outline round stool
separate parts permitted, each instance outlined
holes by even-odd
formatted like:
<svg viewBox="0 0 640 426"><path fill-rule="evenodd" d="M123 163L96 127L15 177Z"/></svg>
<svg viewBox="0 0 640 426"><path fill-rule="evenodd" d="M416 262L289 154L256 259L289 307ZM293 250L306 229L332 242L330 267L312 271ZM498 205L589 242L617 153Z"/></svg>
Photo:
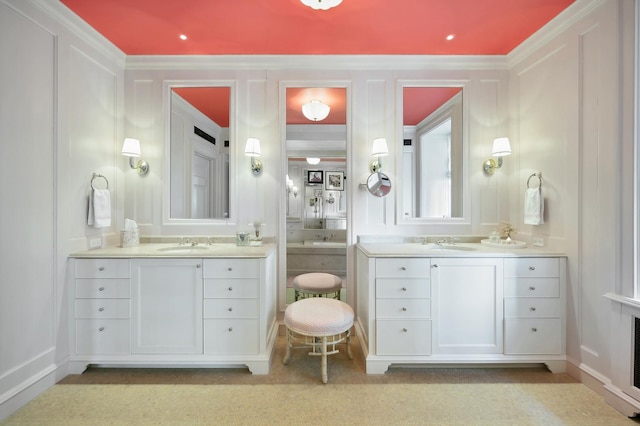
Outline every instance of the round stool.
<svg viewBox="0 0 640 426"><path fill-rule="evenodd" d="M297 301L303 298L310 297L330 296L338 300L340 299L340 293L342 286L342 279L335 275L327 273L321 273L307 273L296 276L292 283L294 290L294 301Z"/></svg>
<svg viewBox="0 0 640 426"><path fill-rule="evenodd" d="M354 313L352 308L347 304L338 300L327 298L318 297L304 299L293 303L287 307L285 311L284 322L287 328L287 337L286 354L283 360L284 365L290 361L292 347L300 348L304 347L312 349L309 355L321 356L321 364L322 382L326 384L328 380L327 369L327 355L338 353L337 344L345 342L349 359L353 359L350 344L350 331L354 322Z"/></svg>

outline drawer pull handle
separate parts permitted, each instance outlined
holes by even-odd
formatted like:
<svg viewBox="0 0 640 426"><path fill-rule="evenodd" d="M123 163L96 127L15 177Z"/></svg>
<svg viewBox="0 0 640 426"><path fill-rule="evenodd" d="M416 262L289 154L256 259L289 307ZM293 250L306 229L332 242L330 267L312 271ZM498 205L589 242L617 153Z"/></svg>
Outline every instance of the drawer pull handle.
<svg viewBox="0 0 640 426"><path fill-rule="evenodd" d="M228 330L230 332L234 331L233 330L232 327L229 327Z"/></svg>
<svg viewBox="0 0 640 426"><path fill-rule="evenodd" d="M233 310L232 306L231 308L230 306L228 309L229 312L232 312Z"/></svg>
<svg viewBox="0 0 640 426"><path fill-rule="evenodd" d="M530 311L536 311L536 307L530 307Z"/></svg>
<svg viewBox="0 0 640 426"><path fill-rule="evenodd" d="M101 267L98 268L99 271L104 271L105 269L105 268L101 266Z"/></svg>
<svg viewBox="0 0 640 426"><path fill-rule="evenodd" d="M99 330L100 332L104 331L104 327L100 327Z"/></svg>
<svg viewBox="0 0 640 426"><path fill-rule="evenodd" d="M529 266L529 270L534 271L536 269L535 266Z"/></svg>
<svg viewBox="0 0 640 426"><path fill-rule="evenodd" d="M407 308L406 307L402 307L401 311L402 310L404 312L408 311L407 310Z"/></svg>
<svg viewBox="0 0 640 426"><path fill-rule="evenodd" d="M405 268L404 266L400 268L402 271L406 271L406 266Z"/></svg>
<svg viewBox="0 0 640 426"><path fill-rule="evenodd" d="M403 328L402 331L402 332L406 332L409 330L407 328Z"/></svg>
<svg viewBox="0 0 640 426"><path fill-rule="evenodd" d="M532 332L537 332L538 331L537 328L533 327L531 329Z"/></svg>
<svg viewBox="0 0 640 426"><path fill-rule="evenodd" d="M229 287L228 290L228 291L232 291L233 289L233 287Z"/></svg>
<svg viewBox="0 0 640 426"><path fill-rule="evenodd" d="M100 311L98 312L103 312L104 310L103 306L102 308L101 306L98 310Z"/></svg>
<svg viewBox="0 0 640 426"><path fill-rule="evenodd" d="M535 291L536 287L534 286L530 286L529 289L531 291Z"/></svg>
<svg viewBox="0 0 640 426"><path fill-rule="evenodd" d="M104 287L100 287L99 290L99 291L103 292L101 291L104 291L105 288Z"/></svg>

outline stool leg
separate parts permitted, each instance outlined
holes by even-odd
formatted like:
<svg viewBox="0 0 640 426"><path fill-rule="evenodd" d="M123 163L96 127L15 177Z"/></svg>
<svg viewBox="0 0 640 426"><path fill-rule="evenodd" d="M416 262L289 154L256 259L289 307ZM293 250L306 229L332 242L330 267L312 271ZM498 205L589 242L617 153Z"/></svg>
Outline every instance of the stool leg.
<svg viewBox="0 0 640 426"><path fill-rule="evenodd" d="M322 382L326 384L328 382L327 367L327 337L323 335L322 340L321 366L322 376Z"/></svg>
<svg viewBox="0 0 640 426"><path fill-rule="evenodd" d="M347 353L349 359L353 359L353 355L350 344L351 332L351 330L348 330L347 333L346 345Z"/></svg>
<svg viewBox="0 0 640 426"><path fill-rule="evenodd" d="M286 352L285 356L283 360L283 364L287 365L289 363L291 355L291 333L289 329L287 327L286 336L287 336L286 343Z"/></svg>

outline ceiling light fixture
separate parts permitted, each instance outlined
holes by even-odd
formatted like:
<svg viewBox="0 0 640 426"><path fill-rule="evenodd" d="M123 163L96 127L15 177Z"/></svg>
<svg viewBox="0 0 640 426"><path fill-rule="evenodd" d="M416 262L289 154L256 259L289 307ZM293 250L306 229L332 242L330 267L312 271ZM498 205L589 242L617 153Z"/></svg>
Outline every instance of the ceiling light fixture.
<svg viewBox="0 0 640 426"><path fill-rule="evenodd" d="M319 164L321 160L319 159L321 158L313 157L307 157L306 160L308 164L315 165Z"/></svg>
<svg viewBox="0 0 640 426"><path fill-rule="evenodd" d="M329 105L322 103L319 99L315 99L302 106L302 112L304 116L308 119L312 121L320 121L325 119L328 115L330 111Z"/></svg>
<svg viewBox="0 0 640 426"><path fill-rule="evenodd" d="M446 36L446 40L450 41L454 39L455 37L455 35L454 34L450 34Z"/></svg>
<svg viewBox="0 0 640 426"><path fill-rule="evenodd" d="M303 4L316 10L327 10L331 8L339 5L343 0L300 0Z"/></svg>
<svg viewBox="0 0 640 426"><path fill-rule="evenodd" d="M181 34L179 37L180 39L184 41L185 39L186 41L188 37L184 34Z"/></svg>

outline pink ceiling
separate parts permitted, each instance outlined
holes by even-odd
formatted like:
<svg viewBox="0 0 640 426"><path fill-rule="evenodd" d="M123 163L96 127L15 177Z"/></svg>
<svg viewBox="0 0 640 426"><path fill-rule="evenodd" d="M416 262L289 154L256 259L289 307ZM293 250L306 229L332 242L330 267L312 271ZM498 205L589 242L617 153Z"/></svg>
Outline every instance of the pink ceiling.
<svg viewBox="0 0 640 426"><path fill-rule="evenodd" d="M456 87L405 87L403 90L403 124L408 125L416 125L436 110L447 101L462 90L462 88Z"/></svg>
<svg viewBox="0 0 640 426"><path fill-rule="evenodd" d="M287 102L287 113L286 111L287 124L314 124L301 113L302 105L314 99L317 99L330 106L330 112L327 118L321 121L322 124L346 124L346 88L287 88L286 94Z"/></svg>
<svg viewBox="0 0 640 426"><path fill-rule="evenodd" d="M571 4L574 0L345 0L339 6L325 11L312 9L294 0L62 0L60 1L129 55L236 54L444 54L466 55L470 54L493 55L506 54ZM456 35L452 41L445 40L448 34ZM182 33L188 37L183 41L179 37Z"/></svg>
<svg viewBox="0 0 640 426"><path fill-rule="evenodd" d="M224 128L229 127L230 87L184 87L180 88L173 88L174 91L189 103L220 126Z"/></svg>

